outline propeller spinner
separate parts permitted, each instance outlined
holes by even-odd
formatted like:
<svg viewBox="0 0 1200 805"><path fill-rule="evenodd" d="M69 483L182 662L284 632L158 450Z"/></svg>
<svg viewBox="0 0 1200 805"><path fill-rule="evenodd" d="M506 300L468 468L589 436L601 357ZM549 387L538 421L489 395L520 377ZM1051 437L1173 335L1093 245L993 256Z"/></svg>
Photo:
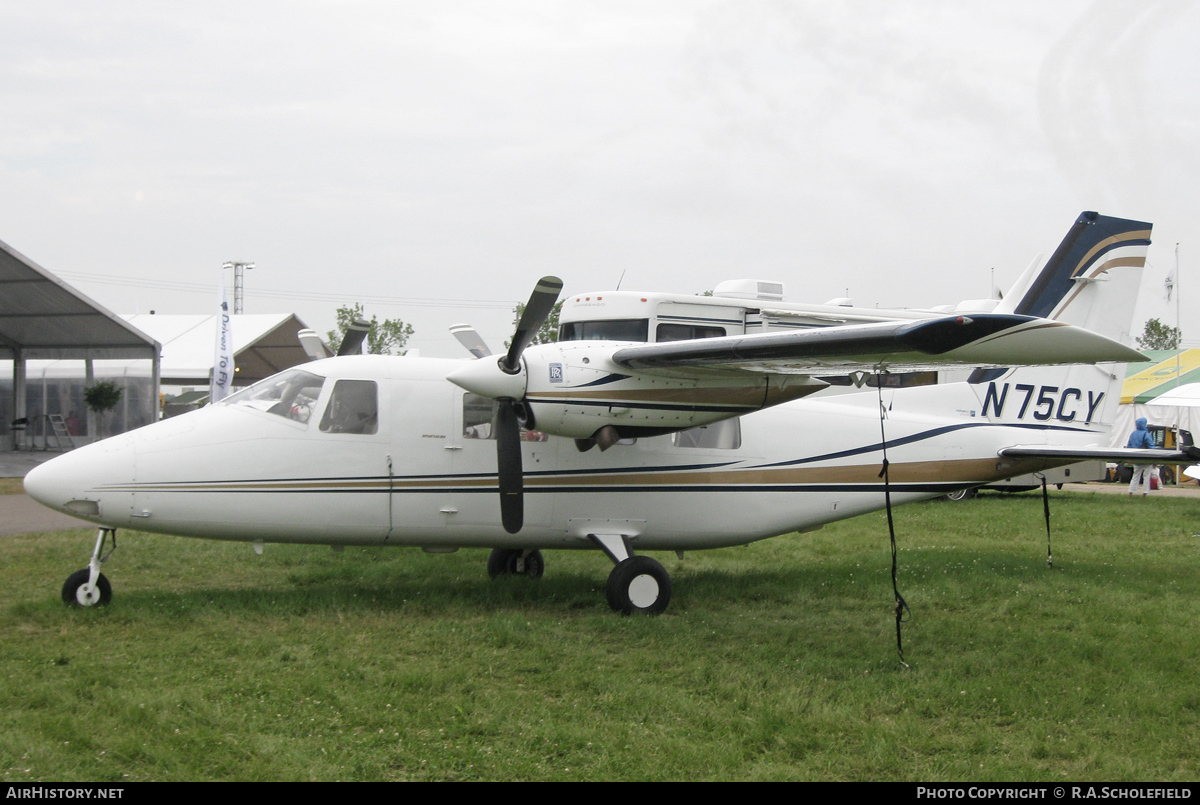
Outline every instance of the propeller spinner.
<svg viewBox="0 0 1200 805"><path fill-rule="evenodd" d="M518 533L523 525L523 472L520 439L519 409L526 392L526 374L520 356L533 340L542 324L553 309L562 288L562 281L556 277L546 276L537 283L519 321L508 352L494 362L483 357L448 375L449 380L470 392L494 399L499 403L496 424L497 461L502 524L508 533Z"/></svg>

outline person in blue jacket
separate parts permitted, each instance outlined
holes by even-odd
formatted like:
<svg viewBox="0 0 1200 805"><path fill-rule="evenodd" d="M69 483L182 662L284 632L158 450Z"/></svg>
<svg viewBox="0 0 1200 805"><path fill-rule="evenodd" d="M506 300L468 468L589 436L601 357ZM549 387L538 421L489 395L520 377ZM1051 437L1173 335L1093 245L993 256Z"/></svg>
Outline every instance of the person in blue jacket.
<svg viewBox="0 0 1200 805"><path fill-rule="evenodd" d="M1127 443L1126 448L1145 449L1154 449L1156 446L1152 437L1147 428L1148 422L1146 418L1137 418L1136 423L1136 428L1131 434ZM1140 482L1143 486L1142 494L1144 498L1151 488L1151 477L1154 471L1153 465L1147 464L1135 464L1134 470L1129 489L1129 494L1131 498L1135 493Z"/></svg>

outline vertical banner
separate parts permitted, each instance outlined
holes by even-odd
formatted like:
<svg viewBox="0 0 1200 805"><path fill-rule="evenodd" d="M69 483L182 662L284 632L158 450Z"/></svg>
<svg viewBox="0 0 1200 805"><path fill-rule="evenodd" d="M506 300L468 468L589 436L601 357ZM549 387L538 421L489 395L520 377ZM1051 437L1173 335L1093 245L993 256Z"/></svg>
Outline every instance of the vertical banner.
<svg viewBox="0 0 1200 805"><path fill-rule="evenodd" d="M230 394L234 372L234 364L231 331L231 320L224 278L224 270L222 269L218 292L219 296L219 307L216 330L215 355L210 390L210 404L218 402Z"/></svg>

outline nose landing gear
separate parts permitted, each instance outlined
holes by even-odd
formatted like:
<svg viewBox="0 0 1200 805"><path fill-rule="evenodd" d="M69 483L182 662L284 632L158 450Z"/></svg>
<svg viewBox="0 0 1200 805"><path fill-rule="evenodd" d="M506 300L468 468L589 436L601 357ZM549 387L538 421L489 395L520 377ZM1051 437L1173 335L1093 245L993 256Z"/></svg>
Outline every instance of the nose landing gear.
<svg viewBox="0 0 1200 805"><path fill-rule="evenodd" d="M111 555L116 548L116 529L100 528L93 555L87 567L71 574L64 583L62 590L62 601L69 606L80 607L105 606L110 602L112 593L110 584L106 577L100 573L100 567ZM112 539L112 547L107 554L102 554L106 540L110 534Z"/></svg>

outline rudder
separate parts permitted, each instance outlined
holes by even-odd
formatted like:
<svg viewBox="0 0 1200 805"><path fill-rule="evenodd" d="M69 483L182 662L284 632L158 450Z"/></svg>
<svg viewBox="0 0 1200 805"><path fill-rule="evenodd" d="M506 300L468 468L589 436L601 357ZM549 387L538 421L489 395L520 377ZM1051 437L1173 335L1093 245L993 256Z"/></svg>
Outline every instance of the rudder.
<svg viewBox="0 0 1200 805"><path fill-rule="evenodd" d="M995 309L996 313L1016 313L1063 321L1126 343L1130 343L1130 331L1139 287L1149 245L1152 225L1144 222L1103 216L1095 212L1083 212L1046 264L1024 288L1017 288Z"/></svg>
<svg viewBox="0 0 1200 805"><path fill-rule="evenodd" d="M1075 325L1127 344L1132 343L1131 328L1151 234L1152 224L1083 212L1041 271L1021 280L994 312L1036 316ZM1117 365L1033 367L1006 370L976 370L968 381L976 386L985 416L997 420L1064 425L1068 423L1102 427L1114 419L1123 373ZM1005 399L1010 388L1014 399Z"/></svg>

